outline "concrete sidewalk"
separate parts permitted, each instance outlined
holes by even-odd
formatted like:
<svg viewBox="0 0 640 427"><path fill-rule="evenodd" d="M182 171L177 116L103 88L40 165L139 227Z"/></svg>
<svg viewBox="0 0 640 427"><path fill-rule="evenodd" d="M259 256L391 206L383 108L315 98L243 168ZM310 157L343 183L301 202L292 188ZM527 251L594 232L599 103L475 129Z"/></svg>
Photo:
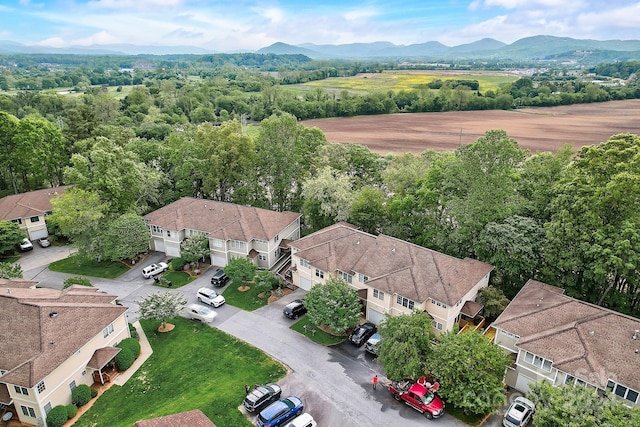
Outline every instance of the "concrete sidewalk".
<svg viewBox="0 0 640 427"><path fill-rule="evenodd" d="M138 320L133 324L138 334L138 339L140 344L141 350L139 355L130 368L125 371L126 372L121 373L114 379L113 384L123 386L151 355L153 351L143 330Z"/></svg>

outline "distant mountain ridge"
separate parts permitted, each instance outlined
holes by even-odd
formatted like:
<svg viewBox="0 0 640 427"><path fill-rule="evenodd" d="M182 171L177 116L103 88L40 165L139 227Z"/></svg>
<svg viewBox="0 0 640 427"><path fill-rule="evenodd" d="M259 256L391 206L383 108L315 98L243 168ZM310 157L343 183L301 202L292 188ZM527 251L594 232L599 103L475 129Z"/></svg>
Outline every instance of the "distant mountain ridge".
<svg viewBox="0 0 640 427"><path fill-rule="evenodd" d="M640 59L640 40L594 40L540 35L524 38L509 44L490 38L485 38L471 43L454 46L448 46L436 41L407 45L396 45L387 41L333 45L329 44L320 45L309 43L294 45L279 42L253 52L248 50L235 52L279 54L301 54L313 59L366 59L381 60L416 59L420 58L435 60L485 59L536 60L592 60L621 60ZM0 41L0 54L73 54L96 55L135 55L146 54L153 55L192 54L197 55L221 53L221 51L190 46L140 46L131 44L78 46L66 48L57 48L22 44L10 41Z"/></svg>

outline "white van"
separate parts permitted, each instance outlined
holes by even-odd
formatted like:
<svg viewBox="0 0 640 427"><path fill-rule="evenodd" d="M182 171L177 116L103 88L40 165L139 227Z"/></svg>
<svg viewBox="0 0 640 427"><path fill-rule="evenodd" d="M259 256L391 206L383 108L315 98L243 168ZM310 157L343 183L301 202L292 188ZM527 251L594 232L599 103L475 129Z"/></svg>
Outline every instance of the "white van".
<svg viewBox="0 0 640 427"><path fill-rule="evenodd" d="M303 414L290 421L287 425L287 427L315 427L318 425L317 424L313 418L309 413L303 413Z"/></svg>

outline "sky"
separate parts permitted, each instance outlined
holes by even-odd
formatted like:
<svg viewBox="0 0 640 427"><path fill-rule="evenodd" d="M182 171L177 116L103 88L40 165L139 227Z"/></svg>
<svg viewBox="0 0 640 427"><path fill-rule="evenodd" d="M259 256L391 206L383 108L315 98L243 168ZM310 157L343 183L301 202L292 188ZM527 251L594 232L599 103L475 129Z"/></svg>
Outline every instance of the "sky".
<svg viewBox="0 0 640 427"><path fill-rule="evenodd" d="M0 39L30 45L59 47L124 44L167 46L194 46L218 52L254 51L278 42L296 45L305 43L322 44L342 44L387 41L400 46L435 41L451 46L474 42L483 38L492 38L508 44L525 37L543 35L601 40L624 39L640 39L640 0L342 0L25 0L1 0L0 5Z"/></svg>

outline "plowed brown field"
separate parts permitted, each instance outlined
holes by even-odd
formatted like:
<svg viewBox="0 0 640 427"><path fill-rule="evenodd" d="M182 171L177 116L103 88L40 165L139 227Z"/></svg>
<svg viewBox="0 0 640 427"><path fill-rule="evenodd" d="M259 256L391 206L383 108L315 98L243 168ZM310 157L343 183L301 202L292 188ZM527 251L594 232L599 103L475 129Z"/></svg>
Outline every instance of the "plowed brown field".
<svg viewBox="0 0 640 427"><path fill-rule="evenodd" d="M490 129L501 129L518 142L520 146L533 152L554 151L568 143L577 149L585 145L593 145L605 141L611 136L618 133L640 134L640 100L621 101L540 108L526 108L509 111L498 110L431 113L402 113L396 114L307 120L303 122L306 126L320 128L330 142L363 144L378 154L420 153L428 149L440 151L452 150L463 144L470 144Z"/></svg>

